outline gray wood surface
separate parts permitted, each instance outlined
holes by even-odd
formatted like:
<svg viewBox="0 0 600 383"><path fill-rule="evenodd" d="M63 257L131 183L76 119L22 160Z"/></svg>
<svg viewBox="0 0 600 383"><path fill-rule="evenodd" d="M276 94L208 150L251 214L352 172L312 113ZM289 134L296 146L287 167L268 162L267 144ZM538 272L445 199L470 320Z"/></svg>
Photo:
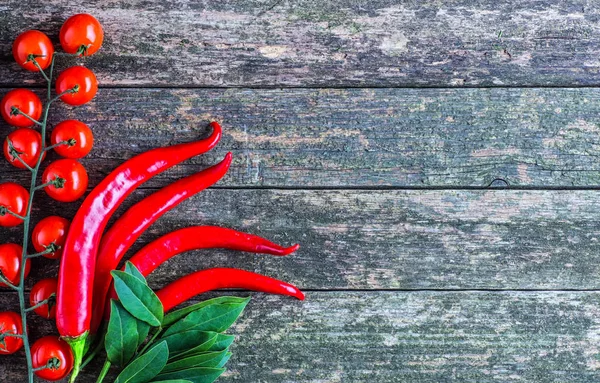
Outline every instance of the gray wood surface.
<svg viewBox="0 0 600 383"><path fill-rule="evenodd" d="M253 187L464 187L510 186L543 187L587 187L600 185L600 164L597 159L600 140L600 93L597 88L543 89L505 89L284 89L278 90L222 89L102 89L94 102L82 108L57 108L52 117L53 124L67 118L77 118L88 123L96 133L96 149L83 161L90 171L92 183L96 183L125 159L153 147L194 140L206 134L208 121L215 119L223 122L224 138L215 151L196 158L147 184L157 186L219 160L230 149L234 154L234 164L228 176L218 186ZM2 162L0 168L4 177L25 183L28 175ZM8 128L2 121L0 129Z"/></svg>
<svg viewBox="0 0 600 383"><path fill-rule="evenodd" d="M233 86L439 86L598 85L600 29L599 9L595 1L583 0L546 1L528 0L518 2L485 0L420 1L392 0L371 1L315 0L188 1L172 0L101 2L52 0L42 2L7 0L0 5L0 52L5 52L0 63L0 84L35 83L34 76L17 70L9 54L11 41L21 31L32 27L41 29L56 39L60 25L67 16L84 11L95 14L106 28L106 43L101 52L88 61L106 85Z"/></svg>
<svg viewBox="0 0 600 383"><path fill-rule="evenodd" d="M441 191L263 190L212 189L198 195L167 214L147 231L134 247L133 252L150 241L177 228L195 225L219 225L257 234L286 245L299 242L302 248L295 254L285 258L225 251L205 250L183 254L171 260L157 271L150 280L154 287L159 287L181 275L206 267L231 266L268 274L297 284L303 288L323 290L338 289L579 289L599 289L600 259L597 242L600 226L596 218L600 203L598 191ZM36 217L52 214L71 216L76 205L57 206L40 199ZM32 280L57 273L57 262L36 259ZM9 238L18 242L19 230L11 230ZM131 201L138 200L150 190L135 195Z"/></svg>
<svg viewBox="0 0 600 383"><path fill-rule="evenodd" d="M596 292L309 292L306 301L301 303L288 298L270 297L256 293L233 331L237 336L227 374L219 381L226 382L405 382L412 383L467 382L472 383L511 382L592 382L600 379L597 356L600 295ZM11 382L20 382L23 366L15 355L0 365L0 373ZM82 382L95 382L95 374L101 363L97 363L90 371L84 371ZM35 319L34 331L51 331L50 326Z"/></svg>

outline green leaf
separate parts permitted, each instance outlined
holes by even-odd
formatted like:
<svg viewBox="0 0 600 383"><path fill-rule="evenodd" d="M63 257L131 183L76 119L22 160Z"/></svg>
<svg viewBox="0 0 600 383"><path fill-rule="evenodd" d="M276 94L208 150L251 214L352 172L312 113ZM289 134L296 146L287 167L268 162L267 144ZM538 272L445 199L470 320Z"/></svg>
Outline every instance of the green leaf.
<svg viewBox="0 0 600 383"><path fill-rule="evenodd" d="M167 344L165 341L161 341L131 363L122 371L114 382L115 383L145 383L151 380L163 369L167 362L169 356L169 352Z"/></svg>
<svg viewBox="0 0 600 383"><path fill-rule="evenodd" d="M211 383L215 381L226 369L209 368L203 367L193 368L159 375L158 378L163 379L183 379L191 381L193 383Z"/></svg>
<svg viewBox="0 0 600 383"><path fill-rule="evenodd" d="M114 286L123 307L135 317L147 323L152 326L160 326L164 315L162 303L153 291L143 282L131 275L121 271L112 271L111 273L114 279Z"/></svg>
<svg viewBox="0 0 600 383"><path fill-rule="evenodd" d="M136 321L137 325L137 329L138 337L137 344L138 346L142 344L143 344L149 333L151 326L149 325L145 322L138 320Z"/></svg>
<svg viewBox="0 0 600 383"><path fill-rule="evenodd" d="M173 358L178 354L191 350L206 351L215 343L218 334L213 332L207 332L194 330L179 333L164 337L163 335L162 340L166 341L169 349L170 354Z"/></svg>
<svg viewBox="0 0 600 383"><path fill-rule="evenodd" d="M235 335L222 334L218 334L217 338L215 342L208 351L220 351L225 350L232 344L235 339Z"/></svg>
<svg viewBox="0 0 600 383"><path fill-rule="evenodd" d="M181 370L194 367L222 367L221 363L228 353L226 350L218 352L204 352L172 362L168 363L165 367L161 372L161 374L164 373Z"/></svg>
<svg viewBox="0 0 600 383"><path fill-rule="evenodd" d="M209 305L192 312L182 319L170 326L164 334L169 335L184 331L195 330L222 332L228 329L236 320L240 315L248 303L248 299L240 303Z"/></svg>
<svg viewBox="0 0 600 383"><path fill-rule="evenodd" d="M226 354L219 364L219 365L215 366L218 368L223 368L229 360L231 358L232 354L231 352L227 352Z"/></svg>
<svg viewBox="0 0 600 383"><path fill-rule="evenodd" d="M192 381L179 379L174 379L176 380L169 380L153 381L150 383L193 383Z"/></svg>
<svg viewBox="0 0 600 383"><path fill-rule="evenodd" d="M127 261L125 265L125 267L124 271L129 274L135 277L143 282L147 285L147 282L145 278L133 263L129 261Z"/></svg>
<svg viewBox="0 0 600 383"><path fill-rule="evenodd" d="M192 381L179 379L174 379L176 380L169 380L153 381L150 383L193 383Z"/></svg>
<svg viewBox="0 0 600 383"><path fill-rule="evenodd" d="M134 356L138 345L137 319L127 312L119 302L111 299L111 313L105 340L105 347L108 359L113 364L119 366L125 366L130 359Z"/></svg>
<svg viewBox="0 0 600 383"><path fill-rule="evenodd" d="M184 308L170 313L164 317L162 325L164 329L166 328L189 314L190 313L197 310L210 305L227 304L238 304L247 303L250 299L250 297L246 298L235 297L231 296L225 296L211 299L192 305L188 306Z"/></svg>

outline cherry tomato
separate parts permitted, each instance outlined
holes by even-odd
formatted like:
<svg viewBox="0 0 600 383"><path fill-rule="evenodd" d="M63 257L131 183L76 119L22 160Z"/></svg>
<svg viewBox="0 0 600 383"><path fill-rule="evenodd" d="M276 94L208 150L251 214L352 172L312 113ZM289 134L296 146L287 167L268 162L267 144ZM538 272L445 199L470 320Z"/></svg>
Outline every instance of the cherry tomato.
<svg viewBox="0 0 600 383"><path fill-rule="evenodd" d="M21 316L14 312L0 312L0 355L5 355L12 354L19 350L23 346L23 342L21 338L10 336L10 334L18 334L22 336L23 332Z"/></svg>
<svg viewBox="0 0 600 383"><path fill-rule="evenodd" d="M0 184L0 208L4 208L10 210L11 212L25 217L29 198L29 192L21 186L12 182L8 182ZM24 222L20 219L6 212L3 216L1 211L0 213L0 226L9 227L16 226Z"/></svg>
<svg viewBox="0 0 600 383"><path fill-rule="evenodd" d="M34 369L46 366L45 368L35 371L36 376L49 381L55 381L63 379L70 373L73 366L73 355L70 347L68 343L57 336L46 336L39 339L33 344L31 348L32 364Z"/></svg>
<svg viewBox="0 0 600 383"><path fill-rule="evenodd" d="M53 253L43 255L44 257L51 259L59 259L62 255L62 251L68 231L70 223L67 219L57 216L50 216L41 220L35 227L32 234L32 242L36 252L41 252L45 251L47 247L53 244L61 248Z"/></svg>
<svg viewBox="0 0 600 383"><path fill-rule="evenodd" d="M47 299L54 293L54 299L50 298L50 304L45 304L33 310L36 313L42 317L47 319L51 319L55 318L56 314L55 300L57 289L57 279L53 278L47 278L40 281L33 286L30 295L30 305L34 306Z"/></svg>
<svg viewBox="0 0 600 383"><path fill-rule="evenodd" d="M46 34L37 30L30 30L20 34L14 41L12 49L14 59L20 66L27 70L35 72L39 71L38 67L34 65L34 63L29 60L30 55L33 55L36 61L43 70L50 66L54 52L54 48L51 41Z"/></svg>
<svg viewBox="0 0 600 383"><path fill-rule="evenodd" d="M66 53L76 53L82 48L85 55L92 55L101 47L104 36L102 26L96 18L89 14L77 14L67 19L61 28L59 36L61 45Z"/></svg>
<svg viewBox="0 0 600 383"><path fill-rule="evenodd" d="M92 130L85 124L76 120L66 120L57 125L52 132L51 139L52 146L61 142L73 139L77 142L72 146L66 145L61 145L54 148L55 152L63 157L75 159L81 158L87 155L91 151L94 140Z"/></svg>
<svg viewBox="0 0 600 383"><path fill-rule="evenodd" d="M54 162L49 165L44 172L42 177L43 183L47 183L59 178L64 179L64 185L59 188L53 185L46 186L44 189L49 196L54 199L61 202L72 202L82 197L86 190L88 185L88 175L84 167L78 161L71 159L62 159Z"/></svg>
<svg viewBox="0 0 600 383"><path fill-rule="evenodd" d="M5 158L14 166L18 168L24 169L25 165L15 156L11 153L11 149L9 145L9 139L20 158L30 167L35 167L42 151L42 137L38 132L30 128L20 128L10 133L5 140L3 148ZM43 153L43 158L45 157L45 153Z"/></svg>
<svg viewBox="0 0 600 383"><path fill-rule="evenodd" d="M12 108L16 107L22 112L39 121L42 114L42 103L38 96L30 90L24 89L14 89L7 93L0 102L0 112L5 121L9 124L18 127L30 127L34 125L34 122L22 115L12 115Z"/></svg>
<svg viewBox="0 0 600 383"><path fill-rule="evenodd" d="M4 244L0 244L0 271L5 279L14 285L18 285L20 281L20 273L22 254L23 249L20 245L12 243L8 243ZM25 263L25 277L29 276L30 268L30 260L28 259ZM0 282L0 286L6 287L6 284Z"/></svg>
<svg viewBox="0 0 600 383"><path fill-rule="evenodd" d="M77 86L79 87L76 93L68 93L61 96L61 100L67 104L76 106L85 104L91 100L96 94L98 87L97 79L93 72L82 66L73 66L61 72L56 81L56 91L58 95Z"/></svg>

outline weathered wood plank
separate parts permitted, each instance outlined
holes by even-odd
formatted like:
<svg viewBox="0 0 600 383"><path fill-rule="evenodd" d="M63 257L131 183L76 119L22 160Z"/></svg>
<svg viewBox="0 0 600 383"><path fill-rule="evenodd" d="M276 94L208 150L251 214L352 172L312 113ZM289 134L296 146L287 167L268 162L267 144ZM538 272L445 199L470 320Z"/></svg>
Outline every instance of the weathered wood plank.
<svg viewBox="0 0 600 383"><path fill-rule="evenodd" d="M597 218L600 197L597 191L306 191L280 190L229 190L213 189L204 192L166 215L145 234L133 250L139 249L142 244L177 228L201 224L220 225L254 233L288 245L299 241L302 247L295 255L285 258L208 250L181 255L159 269L149 280L156 287L199 268L230 266L255 271L283 279L310 289L600 289L600 261L598 247L600 228ZM57 262L36 260L32 280L56 274ZM59 212L60 206L40 200L35 215L40 216ZM1 230L0 241L19 240L20 230ZM72 215L74 206L65 205L66 215ZM142 196L137 192L134 201Z"/></svg>
<svg viewBox="0 0 600 383"><path fill-rule="evenodd" d="M88 61L106 85L251 86L475 86L510 85L598 85L600 29L599 8L586 0L568 0L557 2L530 0L518 2L485 0L474 2L467 0L409 2L396 0L373 1L259 0L246 1L190 2L179 0L161 1L94 2L53 0L42 3L10 0L0 4L0 85L40 81L36 76L18 70L10 55L10 44L17 34L31 27L48 32L55 41L61 24L67 16L84 11L97 15L106 29L106 42L102 52Z"/></svg>
<svg viewBox="0 0 600 383"><path fill-rule="evenodd" d="M311 292L304 303L256 294L232 332L238 335L227 375L219 381L250 382L405 382L409 383L438 382L590 382L600 380L600 365L598 361L598 327L600 323L600 294L596 292L369 292ZM11 382L22 382L24 361L10 356L11 363L0 363L0 373ZM82 383L93 383L101 366L97 364L84 373ZM50 332L49 325L36 320L31 327L36 334Z"/></svg>
<svg viewBox="0 0 600 383"><path fill-rule="evenodd" d="M600 140L600 91L596 89L539 89L375 89L319 90L296 89L278 90L237 90L103 89L91 105L75 109L60 108L53 113L53 123L65 118L78 118L89 123L96 135L96 148L85 161L94 184L124 160L153 147L193 140L205 134L208 120L215 119L223 122L224 138L216 150L160 176L148 185L157 186L216 162L229 150L234 152L234 166L219 186L316 187L358 186L443 187L466 186L485 187L498 178L513 186L600 186L599 144ZM27 183L28 172L16 171L2 159L0 166L1 178ZM2 122L0 126L5 132L8 127Z"/></svg>

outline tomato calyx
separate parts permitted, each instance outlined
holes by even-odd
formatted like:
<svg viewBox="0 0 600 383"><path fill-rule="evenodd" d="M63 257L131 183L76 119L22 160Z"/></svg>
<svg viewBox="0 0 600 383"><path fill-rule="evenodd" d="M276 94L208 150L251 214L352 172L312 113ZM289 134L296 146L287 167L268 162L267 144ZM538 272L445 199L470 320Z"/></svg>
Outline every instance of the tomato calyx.
<svg viewBox="0 0 600 383"><path fill-rule="evenodd" d="M52 358L49 358L46 364L46 365L36 368L33 369L33 371L39 371L48 369L51 370L55 371L60 369L61 365L61 360L55 357L50 357Z"/></svg>
<svg viewBox="0 0 600 383"><path fill-rule="evenodd" d="M17 333L12 330L5 331L5 329L3 325L0 328L0 350L5 350L5 352L8 348L7 341L6 343L6 338L22 338L22 335Z"/></svg>
<svg viewBox="0 0 600 383"><path fill-rule="evenodd" d="M19 161L26 165L26 163L21 159L21 155L25 154L25 152L17 150L14 146L11 139L7 137L6 139L9 147L9 153L12 158L12 161L18 160Z"/></svg>
<svg viewBox="0 0 600 383"><path fill-rule="evenodd" d="M87 56L87 54L88 50L91 45L92 44L84 45L82 44L79 48L75 53L75 55L80 56Z"/></svg>
<svg viewBox="0 0 600 383"><path fill-rule="evenodd" d="M0 349L2 349L6 350L7 348L6 338L10 337L15 338L21 338L22 336L10 330L8 331L1 331L5 328L1 328L0 331Z"/></svg>
<svg viewBox="0 0 600 383"><path fill-rule="evenodd" d="M53 357L49 359L47 363L46 368L53 370L57 370L60 368L61 364L61 360L55 357Z"/></svg>
<svg viewBox="0 0 600 383"><path fill-rule="evenodd" d="M24 64L31 62L33 62L37 63L36 58L39 58L46 57L46 55L38 54L29 54L27 57L27 59Z"/></svg>
<svg viewBox="0 0 600 383"><path fill-rule="evenodd" d="M41 189L48 186L53 186L58 189L64 188L66 181L66 179L61 177L56 176L55 178L48 182L44 184L38 186L37 189Z"/></svg>
<svg viewBox="0 0 600 383"><path fill-rule="evenodd" d="M59 250L62 247L58 246L54 241L47 246L45 247L45 251L43 251L49 253L47 254L52 254Z"/></svg>

